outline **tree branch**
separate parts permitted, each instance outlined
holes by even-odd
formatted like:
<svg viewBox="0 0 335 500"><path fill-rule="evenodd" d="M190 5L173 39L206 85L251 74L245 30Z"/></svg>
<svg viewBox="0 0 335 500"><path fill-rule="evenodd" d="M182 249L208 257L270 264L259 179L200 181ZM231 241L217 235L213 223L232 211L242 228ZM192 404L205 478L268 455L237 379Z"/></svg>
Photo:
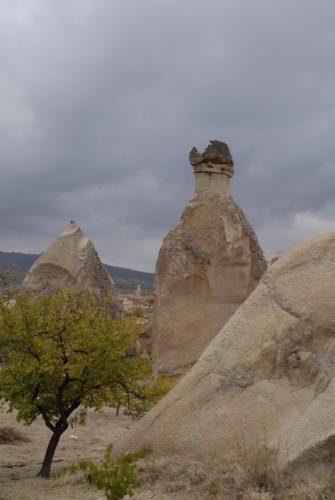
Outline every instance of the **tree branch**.
<svg viewBox="0 0 335 500"><path fill-rule="evenodd" d="M124 382L119 381L115 381L115 383L119 385L124 389L127 394L128 395L132 395L141 400L145 400L145 397L141 396L139 393L134 391L135 390L128 389L128 388Z"/></svg>
<svg viewBox="0 0 335 500"><path fill-rule="evenodd" d="M31 400L32 402L36 399L38 395L41 382L39 381L32 395Z"/></svg>
<svg viewBox="0 0 335 500"><path fill-rule="evenodd" d="M76 399L72 404L65 412L66 418L68 418L73 411L79 407L80 403L80 399Z"/></svg>
<svg viewBox="0 0 335 500"><path fill-rule="evenodd" d="M48 417L45 411L42 407L38 406L37 405L38 410L39 410L46 425L52 432L54 432L56 428L51 422Z"/></svg>
<svg viewBox="0 0 335 500"><path fill-rule="evenodd" d="M60 411L61 417L61 419L65 421L66 419L65 409L64 406L62 396L63 398L63 393L70 380L69 375L67 370L65 370L65 379L59 387L58 389L57 396L58 407Z"/></svg>

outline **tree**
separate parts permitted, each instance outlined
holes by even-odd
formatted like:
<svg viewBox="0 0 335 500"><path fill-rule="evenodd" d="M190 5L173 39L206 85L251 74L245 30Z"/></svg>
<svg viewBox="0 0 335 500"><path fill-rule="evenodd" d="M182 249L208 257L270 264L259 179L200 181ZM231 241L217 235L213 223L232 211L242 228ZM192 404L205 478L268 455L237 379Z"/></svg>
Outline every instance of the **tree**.
<svg viewBox="0 0 335 500"><path fill-rule="evenodd" d="M61 435L67 430L74 411L79 409L74 418L84 424L87 408L99 410L106 406L118 408L125 405L131 415L139 415L160 398L167 389L166 384L153 377L149 358L134 356L134 346L141 330L134 318L125 321L113 319L108 310L108 304L100 302L90 291L79 293L69 289L48 293L33 300L26 293L16 293L15 305L0 300L0 357L5 361L0 368L0 397L6 404L7 411L17 410L17 420L29 425L40 415L52 433L39 474L49 479L52 460Z"/></svg>

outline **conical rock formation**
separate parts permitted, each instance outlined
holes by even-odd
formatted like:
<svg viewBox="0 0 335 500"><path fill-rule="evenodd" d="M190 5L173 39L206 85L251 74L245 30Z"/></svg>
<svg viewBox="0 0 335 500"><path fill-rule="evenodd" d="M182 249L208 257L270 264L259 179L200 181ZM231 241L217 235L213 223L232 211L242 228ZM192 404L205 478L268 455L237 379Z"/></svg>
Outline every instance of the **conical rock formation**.
<svg viewBox="0 0 335 500"><path fill-rule="evenodd" d="M226 458L235 450L236 439L262 442L279 447L281 464L314 465L322 458L323 466L333 463L335 436L334 416L335 396L335 232L318 235L306 240L284 255L270 267L260 284L215 338L192 369L158 405L154 408L116 445L115 453L129 449L148 448L158 455L171 454Z"/></svg>
<svg viewBox="0 0 335 500"><path fill-rule="evenodd" d="M267 266L255 234L240 208L233 200L229 190L229 181L234 172L233 161L228 147L224 142L212 141L202 155L194 147L190 154L190 162L194 170L197 194L187 205L176 228L171 231L164 240L157 260L155 276L155 302L153 332L153 347L158 372L178 373L183 367L195 362L210 342L257 285Z"/></svg>
<svg viewBox="0 0 335 500"><path fill-rule="evenodd" d="M59 289L66 288L72 288L79 291L90 288L94 293L100 296L115 296L115 291L113 282L101 261L91 241L87 239L77 224L72 220L65 231L59 235L46 251L42 254L29 270L22 284L22 289L36 294L43 293L47 286L53 288Z"/></svg>

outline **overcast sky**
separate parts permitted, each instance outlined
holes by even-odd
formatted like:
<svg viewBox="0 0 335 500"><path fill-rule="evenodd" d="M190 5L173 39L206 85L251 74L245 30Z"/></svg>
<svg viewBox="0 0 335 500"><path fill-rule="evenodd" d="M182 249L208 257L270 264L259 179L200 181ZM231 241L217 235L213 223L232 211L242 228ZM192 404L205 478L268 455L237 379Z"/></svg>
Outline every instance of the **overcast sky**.
<svg viewBox="0 0 335 500"><path fill-rule="evenodd" d="M188 154L193 145L203 149L211 138L221 139L229 144L235 163L235 175L231 182L232 193L253 226L264 250L287 249L308 234L335 228L335 0L0 0L0 251L41 252L73 218L93 241L104 262L153 272L161 240L175 226L186 203L194 193L193 171L188 162Z"/></svg>

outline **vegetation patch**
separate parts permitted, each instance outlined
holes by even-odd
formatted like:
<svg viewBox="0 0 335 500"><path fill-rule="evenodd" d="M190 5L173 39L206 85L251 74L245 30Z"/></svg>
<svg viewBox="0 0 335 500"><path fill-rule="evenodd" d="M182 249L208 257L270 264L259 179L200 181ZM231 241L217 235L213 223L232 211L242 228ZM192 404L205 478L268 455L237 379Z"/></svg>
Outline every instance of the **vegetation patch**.
<svg viewBox="0 0 335 500"><path fill-rule="evenodd" d="M17 411L17 420L29 425L40 415L51 434L40 473L41 477L50 478L52 459L62 435L72 423L84 424L88 408L99 411L106 407L123 408L133 417L140 417L165 394L169 387L163 379L153 377L150 358L134 355L134 347L141 332L135 318L130 318L125 321L113 319L110 301L96 297L91 291L81 292L65 289L60 291L50 291L32 300L28 294L17 292L10 298L4 294L0 302L0 358L3 362L0 372L0 408L6 411Z"/></svg>
<svg viewBox="0 0 335 500"><path fill-rule="evenodd" d="M30 440L20 432L12 427L0 427L0 445L3 444L13 444L21 442L27 442Z"/></svg>
<svg viewBox="0 0 335 500"><path fill-rule="evenodd" d="M136 307L131 314L137 318L144 318L146 317L146 313L144 309L140 307Z"/></svg>
<svg viewBox="0 0 335 500"><path fill-rule="evenodd" d="M140 482L137 476L136 469L136 464L137 460L145 456L145 452L129 453L123 455L116 460L111 459L112 449L112 444L108 446L100 465L96 465L93 461L81 461L68 467L63 468L53 475L54 478L58 478L66 473L73 474L81 473L85 481L90 485L94 486L100 490L104 490L107 500L117 500L121 499L126 495L133 496L133 489L139 486Z"/></svg>

